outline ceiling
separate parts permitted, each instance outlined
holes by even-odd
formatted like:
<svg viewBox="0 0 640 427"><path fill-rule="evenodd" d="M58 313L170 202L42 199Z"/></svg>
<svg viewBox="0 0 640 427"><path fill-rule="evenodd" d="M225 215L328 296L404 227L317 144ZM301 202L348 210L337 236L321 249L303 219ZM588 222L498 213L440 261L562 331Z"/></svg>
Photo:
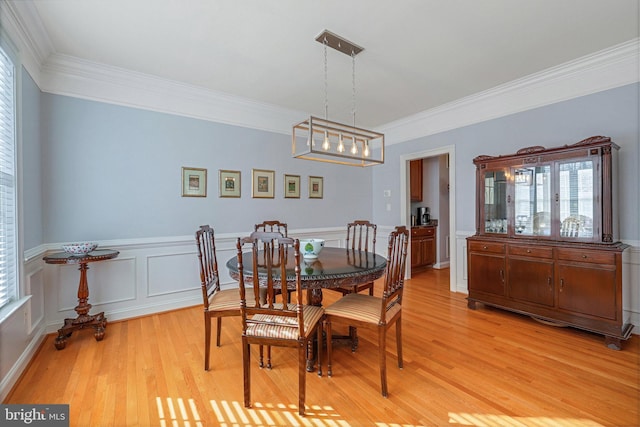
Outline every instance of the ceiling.
<svg viewBox="0 0 640 427"><path fill-rule="evenodd" d="M365 48L356 58L356 125L364 127L376 127L465 97L639 37L639 0L348 0L111 0L35 0L34 5L55 53L146 74L272 105L324 117L324 46L314 40L325 28ZM328 119L352 123L352 63L350 57L330 48L327 59Z"/></svg>

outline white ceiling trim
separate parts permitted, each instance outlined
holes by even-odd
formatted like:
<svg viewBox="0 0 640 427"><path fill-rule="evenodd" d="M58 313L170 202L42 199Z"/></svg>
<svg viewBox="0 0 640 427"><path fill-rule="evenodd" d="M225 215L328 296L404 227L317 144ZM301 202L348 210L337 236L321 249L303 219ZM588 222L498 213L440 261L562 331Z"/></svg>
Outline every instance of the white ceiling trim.
<svg viewBox="0 0 640 427"><path fill-rule="evenodd" d="M392 144L410 140L485 121L618 87L640 81L640 37L610 48L511 82L405 118L385 125L379 131L385 133L385 143Z"/></svg>
<svg viewBox="0 0 640 427"><path fill-rule="evenodd" d="M18 46L23 63L42 91L57 94L190 117L290 135L292 125L308 116L307 112L296 111L154 76L53 53L53 48L33 4L18 1L0 3L3 27ZM378 130L385 133L385 142L389 145L469 125L640 81L640 37L630 41L485 91L384 125Z"/></svg>
<svg viewBox="0 0 640 427"><path fill-rule="evenodd" d="M40 89L46 92L109 103L190 117L233 125L286 134L291 134L293 124L305 118L307 113L285 109L280 107L210 90L205 88L88 61L64 55L55 54L50 56L41 68Z"/></svg>
<svg viewBox="0 0 640 427"><path fill-rule="evenodd" d="M0 6L0 28L7 33L12 42L16 44L19 52L21 62L29 72L32 78L39 84L40 71L41 65L44 61L53 51L53 47L49 38L33 5L27 2L9 2L1 1Z"/></svg>
<svg viewBox="0 0 640 427"><path fill-rule="evenodd" d="M279 107L156 77L65 56L54 54L49 57L41 68L40 89L46 92L146 109L290 135L292 125L306 117L308 113L284 109ZM382 126L386 144L393 144L505 116L640 81L640 38L613 47L444 105Z"/></svg>

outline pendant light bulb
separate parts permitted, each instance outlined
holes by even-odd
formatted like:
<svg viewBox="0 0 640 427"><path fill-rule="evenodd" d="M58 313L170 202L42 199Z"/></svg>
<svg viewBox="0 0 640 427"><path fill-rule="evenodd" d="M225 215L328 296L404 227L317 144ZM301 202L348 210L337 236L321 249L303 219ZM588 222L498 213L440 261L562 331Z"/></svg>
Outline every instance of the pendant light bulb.
<svg viewBox="0 0 640 427"><path fill-rule="evenodd" d="M331 146L328 133L329 132L325 131L324 136L322 147L323 150L327 151L329 150Z"/></svg>
<svg viewBox="0 0 640 427"><path fill-rule="evenodd" d="M339 138L339 142L337 147L337 151L342 154L345 150L344 144L343 137L342 133L340 133Z"/></svg>
<svg viewBox="0 0 640 427"><path fill-rule="evenodd" d="M370 153L367 140L366 142L365 140L364 144L364 148L363 153L365 157L369 157Z"/></svg>
<svg viewBox="0 0 640 427"><path fill-rule="evenodd" d="M357 155L358 153L358 151L356 138L354 135L353 139L353 143L350 152L352 153L350 154Z"/></svg>

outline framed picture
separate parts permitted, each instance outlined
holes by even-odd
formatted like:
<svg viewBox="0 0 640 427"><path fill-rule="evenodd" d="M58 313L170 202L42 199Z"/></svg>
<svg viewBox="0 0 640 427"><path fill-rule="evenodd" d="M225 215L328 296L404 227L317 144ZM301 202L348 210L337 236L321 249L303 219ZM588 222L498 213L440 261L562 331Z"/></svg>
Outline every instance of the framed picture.
<svg viewBox="0 0 640 427"><path fill-rule="evenodd" d="M323 198L323 177L309 176L309 198Z"/></svg>
<svg viewBox="0 0 640 427"><path fill-rule="evenodd" d="M241 171L223 170L219 170L219 197L230 197L237 198L241 197Z"/></svg>
<svg viewBox="0 0 640 427"><path fill-rule="evenodd" d="M284 174L284 198L300 198L300 185L301 179L299 175L292 175Z"/></svg>
<svg viewBox="0 0 640 427"><path fill-rule="evenodd" d="M206 197L207 191L207 169L198 168L182 167L182 197Z"/></svg>
<svg viewBox="0 0 640 427"><path fill-rule="evenodd" d="M274 184L275 172L268 170L252 169L252 198L274 198Z"/></svg>

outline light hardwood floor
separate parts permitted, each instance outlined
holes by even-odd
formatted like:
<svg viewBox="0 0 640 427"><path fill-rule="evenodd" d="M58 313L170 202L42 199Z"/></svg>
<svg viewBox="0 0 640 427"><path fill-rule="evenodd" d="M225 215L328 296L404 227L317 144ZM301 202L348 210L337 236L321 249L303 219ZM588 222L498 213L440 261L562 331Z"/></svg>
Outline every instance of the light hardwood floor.
<svg viewBox="0 0 640 427"><path fill-rule="evenodd" d="M197 307L108 324L104 341L96 343L91 330L74 332L65 349L58 352L53 346L54 335L49 335L5 403L69 403L71 426L278 426L282 425L349 426L640 426L640 337L635 335L623 345L623 352L605 348L603 337L569 328L555 328L522 316L482 306L478 311L468 310L465 295L449 293L448 270L431 270L406 282L403 315L404 370L397 369L393 328L387 342L389 399L381 397L375 335L359 330L360 346L354 355L347 346L335 347L333 377L320 377L315 373L307 374L307 415L303 418L297 415L296 351L292 349L274 349L273 370L260 370L255 362L252 366L252 409L243 408L240 327L239 318L224 318L221 348L212 347L212 371L203 371L203 324L201 308ZM325 304L338 297L332 292L325 292Z"/></svg>

